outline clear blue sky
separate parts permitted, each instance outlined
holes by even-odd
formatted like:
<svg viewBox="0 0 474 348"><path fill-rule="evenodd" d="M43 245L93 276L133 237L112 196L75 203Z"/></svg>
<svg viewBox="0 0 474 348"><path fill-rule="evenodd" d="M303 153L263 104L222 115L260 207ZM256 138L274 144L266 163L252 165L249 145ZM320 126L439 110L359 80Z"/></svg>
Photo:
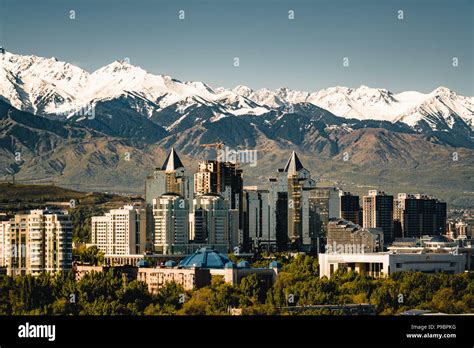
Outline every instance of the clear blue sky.
<svg viewBox="0 0 474 348"><path fill-rule="evenodd" d="M54 57L78 65L87 70L92 71L115 60L129 57L132 64L140 66L153 73L170 75L176 79L202 81L214 86L233 87L241 83L255 89L265 87L272 89L285 86L292 88L312 91L336 85L356 87L362 84L386 88L395 92L406 90L430 91L443 84L461 94L474 96L474 1L468 0L204 0L0 0L0 42L9 50L16 53ZM240 57L240 68L233 67L233 57ZM452 67L452 57L458 57L460 65L456 68ZM69 10L76 10L76 20L69 20ZM178 10L185 10L185 20L178 20ZM288 20L288 10L295 10L295 20ZM404 10L404 20L397 20L397 10ZM343 56L349 58L349 67L342 67Z"/></svg>

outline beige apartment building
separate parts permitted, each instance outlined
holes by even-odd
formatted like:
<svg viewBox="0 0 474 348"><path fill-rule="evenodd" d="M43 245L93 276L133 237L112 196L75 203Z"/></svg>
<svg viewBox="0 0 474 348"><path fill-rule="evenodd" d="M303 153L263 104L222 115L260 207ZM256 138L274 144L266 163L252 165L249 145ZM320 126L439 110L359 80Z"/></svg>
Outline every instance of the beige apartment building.
<svg viewBox="0 0 474 348"><path fill-rule="evenodd" d="M140 254L145 252L146 236L146 209L126 204L123 208L111 210L103 216L96 216L92 217L91 235L92 244L97 246L99 250L106 254L121 255Z"/></svg>
<svg viewBox="0 0 474 348"><path fill-rule="evenodd" d="M70 217L66 211L56 212L52 212L44 210L31 210L29 214L18 214L9 220L0 222L0 267L7 268L7 274L12 275L31 274L35 275L45 272L56 272L64 270L70 270L72 263L72 226Z"/></svg>

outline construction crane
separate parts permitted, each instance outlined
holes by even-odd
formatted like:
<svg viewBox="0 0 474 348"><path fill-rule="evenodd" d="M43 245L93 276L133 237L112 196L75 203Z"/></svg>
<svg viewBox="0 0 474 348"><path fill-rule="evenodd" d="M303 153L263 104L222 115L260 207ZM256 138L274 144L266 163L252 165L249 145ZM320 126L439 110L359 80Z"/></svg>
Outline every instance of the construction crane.
<svg viewBox="0 0 474 348"><path fill-rule="evenodd" d="M201 147L212 148L216 149L216 156L217 174L217 193L221 193L221 182L220 165L218 151L222 149L225 145L226 144L220 141L216 143L205 144L201 144Z"/></svg>

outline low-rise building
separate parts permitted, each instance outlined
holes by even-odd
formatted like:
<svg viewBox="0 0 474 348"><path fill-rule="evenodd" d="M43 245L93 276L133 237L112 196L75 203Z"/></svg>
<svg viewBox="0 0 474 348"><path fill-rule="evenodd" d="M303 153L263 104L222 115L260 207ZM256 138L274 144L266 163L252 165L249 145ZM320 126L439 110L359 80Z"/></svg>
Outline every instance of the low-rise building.
<svg viewBox="0 0 474 348"><path fill-rule="evenodd" d="M216 276L222 276L225 282L235 285L240 284L241 280L245 277L252 274L256 274L258 278L264 282L265 286L270 287L276 280L279 270L279 266L276 262L272 262L268 268L252 268L247 261L243 261L236 264L233 262L226 256L213 248L207 247L203 247L184 259L179 264L179 268L195 268L197 267L209 270L211 275Z"/></svg>
<svg viewBox="0 0 474 348"><path fill-rule="evenodd" d="M179 268L138 268L137 280L145 282L147 285L150 293L156 293L159 288L170 282L174 282L182 286L186 290L192 290L196 288L200 288L211 284L211 274L208 269L194 268L189 269Z"/></svg>
<svg viewBox="0 0 474 348"><path fill-rule="evenodd" d="M128 260L130 263L126 265L125 264L112 266L108 264L100 266L96 266L76 264L73 269L77 280L80 280L85 274L95 272L106 272L110 269L114 269L126 275L127 279L132 280L136 279L147 284L150 293L155 293L161 287L170 282L175 282L180 285L186 290L190 290L207 286L211 284L212 276L221 276L224 281L233 285L240 284L243 278L252 274L256 274L264 287L269 288L276 281L280 267L277 262L271 262L268 268L252 268L246 260L236 264L230 261L225 255L210 247L205 247L199 249L194 253L183 259L179 264L174 259L168 259L162 267L149 267L148 261L144 259L138 260L134 255ZM166 255L162 255L158 257L164 257L168 258L171 256ZM152 256L146 255L147 259Z"/></svg>
<svg viewBox="0 0 474 348"><path fill-rule="evenodd" d="M462 255L429 253L423 254L411 254L407 253L401 254L397 254L389 252L381 252L379 253L341 254L323 253L319 254L320 277L331 277L335 271L342 268L360 273L364 273L374 277L380 277L387 276L395 272L410 271L429 273L443 272L453 274L464 272L465 266L465 259Z"/></svg>
<svg viewBox="0 0 474 348"><path fill-rule="evenodd" d="M428 253L445 254L455 254L462 255L465 259L465 266L466 270L470 270L474 269L474 245L473 240L461 237L454 239L441 235L436 236L423 236L420 238L404 238L396 239L388 248L388 250L394 253L408 253L412 254L415 253L424 254Z"/></svg>

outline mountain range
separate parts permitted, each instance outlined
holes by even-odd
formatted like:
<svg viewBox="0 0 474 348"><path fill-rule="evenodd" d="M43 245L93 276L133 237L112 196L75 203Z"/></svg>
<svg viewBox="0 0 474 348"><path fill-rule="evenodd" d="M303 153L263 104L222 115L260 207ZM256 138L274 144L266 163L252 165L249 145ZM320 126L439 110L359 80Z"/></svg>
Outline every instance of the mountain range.
<svg viewBox="0 0 474 348"><path fill-rule="evenodd" d="M244 172L247 184L261 183L277 168L282 166L291 150L296 150L306 165L321 182L335 183L347 190L364 192L369 188L379 188L394 192L415 190L439 196L458 206L471 206L474 201L472 172L473 160L474 97L462 96L445 87L439 87L428 93L409 91L396 94L384 89L361 86L357 88L333 87L313 92L297 91L286 88L253 90L245 86L238 86L232 89L214 88L202 82L182 82L168 76L154 75L125 61L116 61L92 73L57 59L6 53L0 55L0 176L7 177L14 173L17 179L32 180L54 179L60 184L80 188L92 188L141 193L145 174L162 161L167 150L174 145L193 171L197 159L216 156L200 145L220 140L233 149L256 149L258 153L258 166ZM21 160L15 160L15 153L21 153Z"/></svg>

